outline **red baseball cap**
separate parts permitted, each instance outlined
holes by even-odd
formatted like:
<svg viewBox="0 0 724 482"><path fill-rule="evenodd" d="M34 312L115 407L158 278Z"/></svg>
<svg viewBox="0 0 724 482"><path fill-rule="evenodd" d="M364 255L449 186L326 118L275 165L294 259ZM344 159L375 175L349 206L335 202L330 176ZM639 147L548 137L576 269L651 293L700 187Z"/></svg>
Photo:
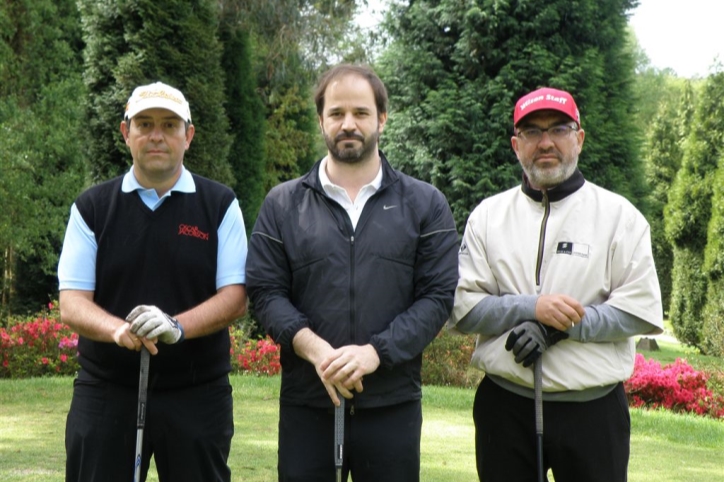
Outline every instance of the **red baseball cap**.
<svg viewBox="0 0 724 482"><path fill-rule="evenodd" d="M569 92L546 87L544 87L523 96L517 101L514 112L514 126L517 126L522 119L531 113L542 110L553 110L558 111L566 115L576 122L580 129L580 116L579 111L573 98Z"/></svg>

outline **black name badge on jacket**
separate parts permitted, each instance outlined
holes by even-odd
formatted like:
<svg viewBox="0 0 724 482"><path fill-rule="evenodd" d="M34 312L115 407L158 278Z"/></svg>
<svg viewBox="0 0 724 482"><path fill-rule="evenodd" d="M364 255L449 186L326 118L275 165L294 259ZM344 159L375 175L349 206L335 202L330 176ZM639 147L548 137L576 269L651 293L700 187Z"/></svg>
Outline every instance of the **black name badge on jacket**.
<svg viewBox="0 0 724 482"><path fill-rule="evenodd" d="M585 258L589 257L590 246L586 244L569 242L559 242L557 246L556 254L565 254Z"/></svg>

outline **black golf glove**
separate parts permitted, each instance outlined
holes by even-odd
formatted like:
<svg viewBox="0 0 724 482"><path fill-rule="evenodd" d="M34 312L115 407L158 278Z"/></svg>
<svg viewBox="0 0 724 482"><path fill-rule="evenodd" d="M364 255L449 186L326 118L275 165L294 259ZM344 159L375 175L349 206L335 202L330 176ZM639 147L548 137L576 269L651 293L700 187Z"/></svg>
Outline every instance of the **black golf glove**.
<svg viewBox="0 0 724 482"><path fill-rule="evenodd" d="M506 341L505 347L507 351L512 351L515 357L515 363L521 363L525 367L532 365L542 354L545 350L560 341L569 338L568 334L564 332L548 326L544 325L537 321L524 321L513 330L509 335Z"/></svg>
<svg viewBox="0 0 724 482"><path fill-rule="evenodd" d="M155 306L143 305L139 305L130 312L126 319L131 325L130 331L140 337L145 337L150 339L155 338L164 343L169 344L174 344L183 341L185 337L183 329L177 320L165 313Z"/></svg>

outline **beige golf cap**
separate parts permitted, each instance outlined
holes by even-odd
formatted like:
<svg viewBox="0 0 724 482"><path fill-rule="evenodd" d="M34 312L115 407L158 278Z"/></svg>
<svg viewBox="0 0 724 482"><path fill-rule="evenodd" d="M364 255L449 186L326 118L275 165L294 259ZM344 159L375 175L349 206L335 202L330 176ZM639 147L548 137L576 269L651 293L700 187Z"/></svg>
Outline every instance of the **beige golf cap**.
<svg viewBox="0 0 724 482"><path fill-rule="evenodd" d="M162 108L173 112L186 122L191 122L190 107L184 96L179 90L161 82L157 82L152 84L136 87L133 92L126 105L125 112L125 118L131 119L140 112L152 108Z"/></svg>

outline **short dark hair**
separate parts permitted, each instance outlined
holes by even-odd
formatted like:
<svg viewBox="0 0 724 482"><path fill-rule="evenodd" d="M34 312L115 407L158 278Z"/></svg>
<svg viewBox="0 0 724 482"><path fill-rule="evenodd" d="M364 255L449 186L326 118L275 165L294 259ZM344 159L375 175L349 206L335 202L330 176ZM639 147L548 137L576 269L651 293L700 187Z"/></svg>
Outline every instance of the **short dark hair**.
<svg viewBox="0 0 724 482"><path fill-rule="evenodd" d="M325 93L327 88L331 82L339 78L351 75L360 77L368 81L373 91L377 110L379 115L387 112L388 104L388 97L386 89L382 81L370 67L365 65L351 64L340 64L325 72L320 78L315 91L314 99L318 116L322 116L325 102Z"/></svg>

